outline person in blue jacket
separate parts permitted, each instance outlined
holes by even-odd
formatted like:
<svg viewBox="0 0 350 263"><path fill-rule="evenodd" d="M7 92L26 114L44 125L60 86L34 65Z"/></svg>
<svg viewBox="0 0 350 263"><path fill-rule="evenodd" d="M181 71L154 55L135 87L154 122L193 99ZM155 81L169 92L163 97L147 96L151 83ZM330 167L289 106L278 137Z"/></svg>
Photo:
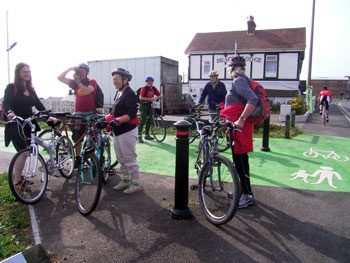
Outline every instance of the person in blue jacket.
<svg viewBox="0 0 350 263"><path fill-rule="evenodd" d="M203 103L207 96L208 96L208 105L209 113L216 113L216 105L218 105L221 103L225 103L225 99L227 92L227 90L225 84L218 79L219 75L217 71L211 71L209 74L210 80L205 86L200 98L197 106L199 106Z"/></svg>

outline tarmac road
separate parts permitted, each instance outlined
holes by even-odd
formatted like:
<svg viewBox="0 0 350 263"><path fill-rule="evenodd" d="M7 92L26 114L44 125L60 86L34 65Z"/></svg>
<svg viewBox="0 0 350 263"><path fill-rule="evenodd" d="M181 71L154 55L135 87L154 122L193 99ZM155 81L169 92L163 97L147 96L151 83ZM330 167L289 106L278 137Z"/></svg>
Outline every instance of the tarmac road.
<svg viewBox="0 0 350 263"><path fill-rule="evenodd" d="M222 262L350 262L350 192L300 190L286 187L252 186L257 202L256 206L239 211L230 223L216 228L206 220L199 206L196 191L189 191L189 207L194 217L190 220L174 220L168 215L174 201L174 177L154 174L141 173L141 181L144 190L129 196L111 189L120 179L115 175L104 188L97 210L88 217L84 217L77 211L74 193L74 181L52 176L46 194L40 202L34 206L39 226L42 244L50 253L55 254L56 262ZM301 128L306 133L344 137L349 138L349 123L336 105L331 105L331 113L330 120L325 129L318 114L313 114ZM349 147L350 143L343 146Z"/></svg>

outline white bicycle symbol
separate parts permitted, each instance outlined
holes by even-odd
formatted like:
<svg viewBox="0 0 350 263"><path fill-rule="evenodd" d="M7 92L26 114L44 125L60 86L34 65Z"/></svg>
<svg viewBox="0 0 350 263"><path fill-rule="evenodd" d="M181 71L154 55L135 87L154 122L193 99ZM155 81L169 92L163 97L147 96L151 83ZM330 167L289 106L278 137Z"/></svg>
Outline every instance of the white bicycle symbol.
<svg viewBox="0 0 350 263"><path fill-rule="evenodd" d="M349 161L349 157L342 155L338 155L335 151L317 150L316 149L311 147L309 152L305 152L302 154L306 157L312 158L316 158L319 156L323 157L325 159L333 158L335 160L341 162L345 162Z"/></svg>

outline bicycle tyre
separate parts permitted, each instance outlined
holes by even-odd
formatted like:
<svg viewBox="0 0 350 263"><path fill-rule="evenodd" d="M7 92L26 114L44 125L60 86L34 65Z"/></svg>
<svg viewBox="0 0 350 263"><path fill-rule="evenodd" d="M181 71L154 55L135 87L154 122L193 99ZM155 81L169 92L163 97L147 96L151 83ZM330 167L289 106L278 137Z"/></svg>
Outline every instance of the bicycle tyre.
<svg viewBox="0 0 350 263"><path fill-rule="evenodd" d="M221 125L219 129L217 131L217 148L219 152L225 152L228 148L229 150L230 146L227 139L226 132L227 129L225 125Z"/></svg>
<svg viewBox="0 0 350 263"><path fill-rule="evenodd" d="M41 199L45 192L48 182L48 173L46 165L44 160L42 156L38 153L38 157L37 161L36 170L34 170L36 161L36 157L31 148L27 148L22 150L15 154L10 163L8 175L8 179L10 188L12 192L16 199L25 204L35 204ZM23 169L21 171L21 179L22 183L16 185L16 167L21 166L23 165ZM24 158L24 164L22 163ZM23 176L23 172L25 173Z"/></svg>
<svg viewBox="0 0 350 263"><path fill-rule="evenodd" d="M39 133L38 137L42 139L47 143L49 143L51 140L51 129L47 129L43 130L43 131ZM38 145L39 149L39 152L45 151L45 150L42 146Z"/></svg>
<svg viewBox="0 0 350 263"><path fill-rule="evenodd" d="M189 144L192 144L195 140L197 137L197 131L196 122L193 120L195 119L189 118L184 119L189 122L190 122L191 125L189 129Z"/></svg>
<svg viewBox="0 0 350 263"><path fill-rule="evenodd" d="M75 157L74 150L71 140L66 136L62 136L57 140L56 151L56 158L57 168L61 175L66 178L71 178L73 174L74 168Z"/></svg>
<svg viewBox="0 0 350 263"><path fill-rule="evenodd" d="M214 188L213 190L211 186L209 161L206 163L201 172L199 182L198 193L201 207L208 221L215 225L221 225L230 221L237 211L240 197L240 188L237 171L229 159L223 156L216 155L213 157L212 174L212 180ZM220 188L220 183L218 177L220 172L222 188Z"/></svg>
<svg viewBox="0 0 350 263"><path fill-rule="evenodd" d="M207 153L205 153L205 146L202 139L201 139L198 145L197 154L197 156L195 164L195 168L197 171L198 178L199 178L201 171L204 166L204 165L207 161L209 157L209 148Z"/></svg>
<svg viewBox="0 0 350 263"><path fill-rule="evenodd" d="M109 175L111 167L111 147L109 135L104 135L103 138L103 144L104 144L102 148L102 155L100 159L100 161L102 172L102 179L104 184L107 184L110 178Z"/></svg>
<svg viewBox="0 0 350 263"><path fill-rule="evenodd" d="M166 136L166 127L163 119L162 116L158 115L154 115L156 116L153 116L153 123L151 127L151 131L153 136L156 140L156 141L161 142L165 140Z"/></svg>
<svg viewBox="0 0 350 263"><path fill-rule="evenodd" d="M86 216L92 213L96 208L101 194L102 184L102 173L101 168L98 157L92 152L86 154L82 157L84 161L79 167L76 180L76 189L75 193L79 212L83 215Z"/></svg>

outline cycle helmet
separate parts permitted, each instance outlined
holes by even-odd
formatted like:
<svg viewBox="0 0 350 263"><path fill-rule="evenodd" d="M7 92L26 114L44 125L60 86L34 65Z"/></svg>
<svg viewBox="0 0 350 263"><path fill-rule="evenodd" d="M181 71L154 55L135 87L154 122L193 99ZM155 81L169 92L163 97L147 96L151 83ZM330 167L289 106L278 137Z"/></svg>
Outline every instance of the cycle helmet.
<svg viewBox="0 0 350 263"><path fill-rule="evenodd" d="M219 73L218 72L213 70L214 71L210 71L209 73L209 77L215 76L218 77L219 75Z"/></svg>
<svg viewBox="0 0 350 263"><path fill-rule="evenodd" d="M329 87L325 86L324 85L323 90L328 90L328 88Z"/></svg>
<svg viewBox="0 0 350 263"><path fill-rule="evenodd" d="M115 74L117 74L123 77L129 78L128 79L130 82L132 78L132 77L131 73L127 70L122 68L116 68L118 69L114 69L111 74L113 76Z"/></svg>
<svg viewBox="0 0 350 263"><path fill-rule="evenodd" d="M145 81L146 82L150 80L154 81L153 77L149 76L148 76Z"/></svg>
<svg viewBox="0 0 350 263"><path fill-rule="evenodd" d="M228 66L229 68L234 69L237 67L242 67L240 68L245 69L246 63L244 57L240 56L236 56L232 58L231 58L229 62L228 61Z"/></svg>
<svg viewBox="0 0 350 263"><path fill-rule="evenodd" d="M88 74L89 72L89 66L87 64L83 63L82 63L80 64L79 64L78 68L81 69L87 70L86 71Z"/></svg>

